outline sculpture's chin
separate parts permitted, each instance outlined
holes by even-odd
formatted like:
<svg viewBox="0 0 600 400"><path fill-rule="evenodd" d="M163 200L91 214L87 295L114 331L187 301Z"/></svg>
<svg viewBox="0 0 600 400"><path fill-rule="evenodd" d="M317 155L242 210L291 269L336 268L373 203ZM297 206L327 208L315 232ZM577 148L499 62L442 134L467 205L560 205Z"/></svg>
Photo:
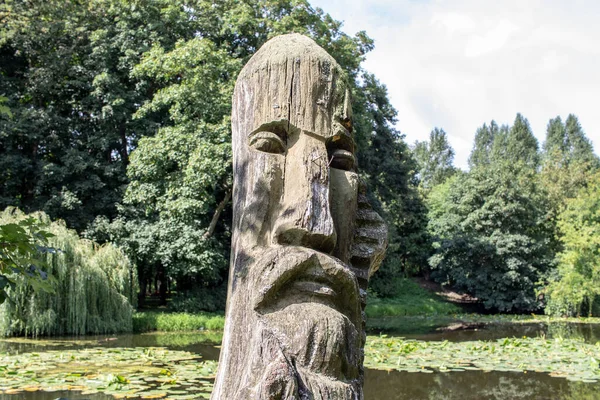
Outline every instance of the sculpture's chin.
<svg viewBox="0 0 600 400"><path fill-rule="evenodd" d="M360 378L360 372L357 366L361 365L362 361L361 350L361 336L356 326L344 315L334 308L319 302L303 302L291 304L280 310L264 315L263 320L268 328L279 341L283 352L292 363L301 375L305 371L308 381L313 374L326 375L329 381L339 383L351 383Z"/></svg>

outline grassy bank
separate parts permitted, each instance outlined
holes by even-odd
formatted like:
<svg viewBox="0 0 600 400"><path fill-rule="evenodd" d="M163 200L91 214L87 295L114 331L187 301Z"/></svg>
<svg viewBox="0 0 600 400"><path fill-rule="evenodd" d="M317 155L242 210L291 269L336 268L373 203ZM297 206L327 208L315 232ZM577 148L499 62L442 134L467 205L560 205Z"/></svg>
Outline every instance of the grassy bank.
<svg viewBox="0 0 600 400"><path fill-rule="evenodd" d="M396 317L405 316L447 316L460 313L461 309L457 306L448 302L418 286L415 282L401 278L398 282L398 291L399 295L393 298L378 298L373 295L369 297L366 313L368 318ZM196 313L173 313L162 311L144 311L133 314L133 333L160 331L170 332L176 331L211 330L222 330L224 326L224 313L210 313L206 312Z"/></svg>
<svg viewBox="0 0 600 400"><path fill-rule="evenodd" d="M187 313L171 313L155 311L147 311L143 312L138 312L133 315L133 333L140 333L158 331L168 332L179 331L210 330L223 330L225 320L223 314L209 313L197 313L193 314Z"/></svg>
<svg viewBox="0 0 600 400"><path fill-rule="evenodd" d="M386 298L378 298L370 296L366 312L368 318L373 318L410 316L447 316L460 313L460 308L453 304L446 302L437 296L423 289L413 282L408 280L400 280L398 292L402 294L392 299ZM161 311L144 311L133 314L133 333L139 333L157 331L166 331L222 330L224 326L224 317L222 313L172 313Z"/></svg>
<svg viewBox="0 0 600 400"><path fill-rule="evenodd" d="M462 312L461 308L444 300L438 296L422 288L413 281L406 279L399 279L397 282L397 291L398 295L393 298L377 298L373 296L369 297L366 312L368 318L374 318L404 316L423 316L456 314Z"/></svg>

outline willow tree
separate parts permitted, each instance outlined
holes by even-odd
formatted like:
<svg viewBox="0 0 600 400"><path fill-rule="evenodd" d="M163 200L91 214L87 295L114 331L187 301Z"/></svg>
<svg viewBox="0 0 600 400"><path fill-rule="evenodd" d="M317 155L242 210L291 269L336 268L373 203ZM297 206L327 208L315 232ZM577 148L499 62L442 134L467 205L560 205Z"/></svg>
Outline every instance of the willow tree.
<svg viewBox="0 0 600 400"><path fill-rule="evenodd" d="M31 216L46 224L46 230L54 236L48 238L48 245L59 250L46 254L46 272L53 277L54 292L35 291L22 277L15 277L16 284L7 294L9 299L0 308L0 335L48 335L102 333L132 331L132 303L135 299L136 285L135 272L125 254L113 245L100 246L92 241L80 239L76 232L67 228L63 222L51 222L45 214L38 213ZM13 223L25 219L27 215L10 208L0 214L0 223Z"/></svg>

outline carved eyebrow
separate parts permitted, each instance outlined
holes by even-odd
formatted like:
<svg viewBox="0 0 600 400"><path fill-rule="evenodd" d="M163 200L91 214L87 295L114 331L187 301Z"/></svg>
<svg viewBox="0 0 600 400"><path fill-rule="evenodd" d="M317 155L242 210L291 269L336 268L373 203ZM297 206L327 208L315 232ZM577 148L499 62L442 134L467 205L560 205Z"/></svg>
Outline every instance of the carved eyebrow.
<svg viewBox="0 0 600 400"><path fill-rule="evenodd" d="M268 122L262 124L248 135L250 137L260 132L271 132L275 134L285 141L288 133L289 123L288 119L282 119L280 120L275 120Z"/></svg>

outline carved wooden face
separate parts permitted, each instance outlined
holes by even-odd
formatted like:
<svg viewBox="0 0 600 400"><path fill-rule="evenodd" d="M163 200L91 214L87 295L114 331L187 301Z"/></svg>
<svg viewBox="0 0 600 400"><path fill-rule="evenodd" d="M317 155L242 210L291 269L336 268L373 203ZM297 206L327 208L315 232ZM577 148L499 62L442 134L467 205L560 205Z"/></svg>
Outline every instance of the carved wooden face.
<svg viewBox="0 0 600 400"><path fill-rule="evenodd" d="M344 295L339 293L331 286L338 286L339 276L346 274L349 285L356 280L348 267L356 212L359 183L354 152L355 146L351 134L352 128L350 94L341 76L341 70L335 60L309 39L297 35L298 47L278 48L269 42L271 50L261 49L242 71L234 95L233 129L234 133L234 163L236 182L234 194L234 257L246 266L236 264L256 282L257 287L278 286L276 298L282 299L285 291L296 303L312 297L318 300L344 296L344 302L352 304L352 318L360 304L357 285L346 287ZM277 270L262 271L271 263L271 251L280 252L282 247L287 253L300 252L313 260L314 265L307 268L322 276L311 276L286 262ZM265 297L262 290L255 290L254 306L273 307L274 298ZM339 268L335 278L328 278L323 263ZM293 287L279 287L272 274Z"/></svg>
<svg viewBox="0 0 600 400"><path fill-rule="evenodd" d="M334 378L343 394L360 381L362 363L363 325L361 306L366 294L366 283L385 246L385 228L379 230L379 248L357 246L357 215L367 215L361 210L359 177L356 172L355 147L353 139L350 94L338 63L312 40L299 35L286 35L271 40L256 53L241 72L234 91L232 121L234 162L233 225L232 255L226 326L221 363L227 363L230 372L219 372L220 375L243 375L265 367L249 365L257 362L252 355L262 345L255 340L271 342L271 337L287 360L293 360L294 370L306 370ZM234 356L232 350L247 345L247 349ZM216 391L226 390L219 383Z"/></svg>

